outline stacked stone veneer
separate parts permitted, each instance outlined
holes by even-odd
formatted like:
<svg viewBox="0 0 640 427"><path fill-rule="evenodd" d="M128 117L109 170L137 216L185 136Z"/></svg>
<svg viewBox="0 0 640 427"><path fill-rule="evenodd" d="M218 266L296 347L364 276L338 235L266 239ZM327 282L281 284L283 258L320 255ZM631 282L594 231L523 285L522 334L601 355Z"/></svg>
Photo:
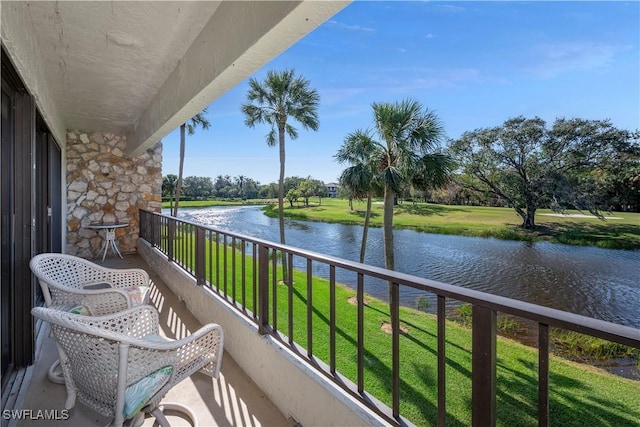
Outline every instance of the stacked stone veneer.
<svg viewBox="0 0 640 427"><path fill-rule="evenodd" d="M86 227L92 222L127 222L130 226L116 229L116 239L122 253L135 252L139 231L139 209L145 209L157 212L161 211L162 161L162 146L161 142L138 157L130 158L125 156L126 140L124 136L106 133L86 133L71 130L67 134L67 240L66 253L90 259L99 256L105 231L98 232Z"/></svg>

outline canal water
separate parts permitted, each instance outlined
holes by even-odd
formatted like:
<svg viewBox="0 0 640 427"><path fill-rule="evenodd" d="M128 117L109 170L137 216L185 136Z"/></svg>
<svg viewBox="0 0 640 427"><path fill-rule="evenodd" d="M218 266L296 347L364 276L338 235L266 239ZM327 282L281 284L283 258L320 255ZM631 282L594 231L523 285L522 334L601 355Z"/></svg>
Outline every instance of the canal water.
<svg viewBox="0 0 640 427"><path fill-rule="evenodd" d="M539 242L535 243L499 240L495 239L421 233L409 230L396 230L394 236L395 246L396 270L401 272L600 319L624 325L640 328L640 251L613 250ZM359 259L362 226L286 220L286 237L288 245L355 261ZM278 220L265 216L259 207L253 206L180 209L179 218L275 242L279 241ZM370 228L365 263L377 266L384 266L382 228ZM415 307L420 299L425 297L431 300L430 308L435 308L433 296L423 295L412 289L401 290L401 303ZM373 279L365 283L367 293L383 299L387 299L387 284ZM353 286L354 278L337 275L339 281Z"/></svg>

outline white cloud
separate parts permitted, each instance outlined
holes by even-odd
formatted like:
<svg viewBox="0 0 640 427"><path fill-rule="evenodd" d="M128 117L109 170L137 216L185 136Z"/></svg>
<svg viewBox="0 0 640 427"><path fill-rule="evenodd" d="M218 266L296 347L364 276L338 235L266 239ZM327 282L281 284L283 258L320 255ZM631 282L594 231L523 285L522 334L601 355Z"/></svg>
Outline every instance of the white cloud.
<svg viewBox="0 0 640 427"><path fill-rule="evenodd" d="M442 11L450 13L457 13L465 11L465 8L460 6L448 5L436 5L436 9Z"/></svg>
<svg viewBox="0 0 640 427"><path fill-rule="evenodd" d="M540 78L552 78L565 73L583 70L587 70L606 69L612 64L615 53L623 48L601 43L589 42L567 42L562 43L538 45L531 50L531 58L535 63L529 67L525 67L525 70Z"/></svg>
<svg viewBox="0 0 640 427"><path fill-rule="evenodd" d="M348 24L334 20L331 20L327 22L332 25L341 29L349 30L350 31L371 32L375 32L375 29L370 27L366 27L355 24Z"/></svg>
<svg viewBox="0 0 640 427"><path fill-rule="evenodd" d="M493 83L504 83L504 82L484 76L481 71L475 68L444 68L440 69L432 68L387 68L389 69L379 70L375 75L371 74L368 76L368 80L376 83L377 89L383 88L390 91L398 93L403 93L421 89L444 88L453 88L460 87L466 84L474 84L490 82ZM409 78L401 79L395 76L410 76Z"/></svg>

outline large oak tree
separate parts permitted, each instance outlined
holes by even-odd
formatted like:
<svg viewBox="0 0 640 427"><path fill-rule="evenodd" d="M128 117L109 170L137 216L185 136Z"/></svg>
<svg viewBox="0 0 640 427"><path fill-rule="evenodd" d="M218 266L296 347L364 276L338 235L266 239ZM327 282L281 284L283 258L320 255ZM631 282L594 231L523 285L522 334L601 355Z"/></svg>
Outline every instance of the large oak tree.
<svg viewBox="0 0 640 427"><path fill-rule="evenodd" d="M592 192L587 190L588 177L615 155L625 152L632 152L635 143L630 132L617 129L608 120L565 119L557 118L549 129L545 121L538 117L528 119L520 116L506 120L502 126L479 129L464 133L459 139L450 142L449 148L466 178L461 184L475 191L494 194L515 210L522 220L522 228L536 229L535 215L538 208L549 207L559 210L571 207L599 214L603 201L594 199Z"/></svg>

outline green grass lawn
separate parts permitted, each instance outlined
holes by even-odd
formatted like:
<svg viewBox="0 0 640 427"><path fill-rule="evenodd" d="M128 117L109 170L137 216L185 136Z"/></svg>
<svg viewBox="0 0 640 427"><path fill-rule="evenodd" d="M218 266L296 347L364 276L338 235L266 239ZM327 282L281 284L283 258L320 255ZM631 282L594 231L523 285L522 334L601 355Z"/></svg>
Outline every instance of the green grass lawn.
<svg viewBox="0 0 640 427"><path fill-rule="evenodd" d="M551 424L561 426L637 426L640 419L640 382L621 378L591 367L573 363L552 355L550 362L550 408ZM435 316L403 306L400 310L401 325L407 328L407 333L400 336L401 384L401 415L420 426L435 425L437 413L437 345ZM537 351L499 336L497 348L497 417L499 426L537 426ZM381 325L389 320L388 304L367 295L368 302L364 308L364 376L365 390L386 404L391 405L391 336L381 330ZM447 425L466 426L471 424L471 330L449 320L446 325ZM345 286L336 286L336 304L337 320L336 355L337 371L355 383L357 379L357 307L347 301L356 291ZM312 277L312 323L314 356L329 364L329 318L330 297L328 280L321 277ZM236 302L242 299L243 263L240 250L226 249L226 271L223 264L225 253L221 244L218 255L213 244L207 251L206 259L215 261L206 267L209 281L216 283L215 260L219 256L218 283ZM294 285L291 289L293 313L293 340L307 349L307 272L294 271ZM276 284L277 317L269 319L282 334L288 335L289 287ZM245 300L248 309L253 311L252 266L253 260L248 253L245 259ZM235 282L235 294L231 285Z"/></svg>
<svg viewBox="0 0 640 427"><path fill-rule="evenodd" d="M394 228L408 228L423 232L500 238L502 239L536 241L543 240L561 243L591 245L607 248L626 249L640 249L640 213L615 213L611 215L605 215L605 219L548 216L555 213L547 209L539 209L536 216L537 230L533 232L520 228L521 220L512 208L437 205L431 204L405 202L394 209ZM287 207L284 214L290 218L314 221L337 222L348 224L363 224L367 203L354 201L352 211L347 200L337 199L323 199L321 205L314 204L309 207ZM371 222L372 226L382 226L383 218L383 206L379 203L373 203ZM277 207L272 205L264 209L269 216L277 216ZM581 214L576 211L568 211L567 214ZM606 219L614 217L622 219Z"/></svg>

